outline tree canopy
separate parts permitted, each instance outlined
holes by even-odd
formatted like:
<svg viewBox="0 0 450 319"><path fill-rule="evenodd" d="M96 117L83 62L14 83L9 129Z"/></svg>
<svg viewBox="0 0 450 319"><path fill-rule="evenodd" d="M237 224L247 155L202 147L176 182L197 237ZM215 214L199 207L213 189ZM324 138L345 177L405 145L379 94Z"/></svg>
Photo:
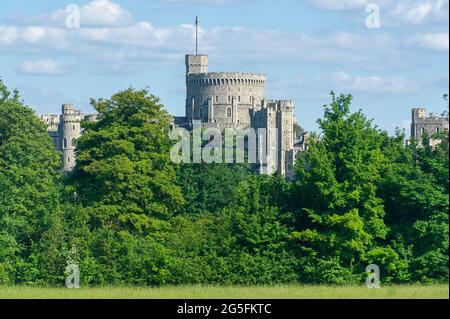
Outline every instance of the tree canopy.
<svg viewBox="0 0 450 319"><path fill-rule="evenodd" d="M405 135L400 132L393 136L380 129L360 111L351 112L352 95L331 95L331 104L324 106L324 116L318 120L321 132L310 134L307 149L297 156L295 180L289 182L279 175L259 176L245 166L238 164L177 164L170 161L170 149L175 142L169 139L170 118L158 99L147 90L126 89L108 98L92 99L91 103L98 114L98 122L83 124L83 135L77 142L75 170L69 174L62 175L60 155L53 147L45 126L21 100L17 92L10 92L0 81L0 284L64 285L66 264L74 263L80 266L82 285L252 284L321 283L345 284L364 282L366 265L375 264L381 267L381 282L448 282L448 211L449 205L448 132L441 132L441 143L433 147L425 140L405 144Z"/></svg>

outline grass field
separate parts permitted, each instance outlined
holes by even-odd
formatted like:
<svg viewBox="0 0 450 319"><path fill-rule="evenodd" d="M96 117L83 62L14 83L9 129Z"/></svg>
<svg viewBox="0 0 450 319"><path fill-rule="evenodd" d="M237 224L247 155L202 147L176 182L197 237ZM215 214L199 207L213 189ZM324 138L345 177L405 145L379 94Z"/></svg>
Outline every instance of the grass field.
<svg viewBox="0 0 450 319"><path fill-rule="evenodd" d="M0 287L0 299L15 299L19 298L34 299L123 299L202 299L206 298L213 299L362 299L438 299L449 299L449 285L435 285L429 286L411 285L385 286L378 289L369 289L363 286L284 286L232 287L210 286L191 286L148 288L124 287L81 288L77 289L55 288L15 287Z"/></svg>

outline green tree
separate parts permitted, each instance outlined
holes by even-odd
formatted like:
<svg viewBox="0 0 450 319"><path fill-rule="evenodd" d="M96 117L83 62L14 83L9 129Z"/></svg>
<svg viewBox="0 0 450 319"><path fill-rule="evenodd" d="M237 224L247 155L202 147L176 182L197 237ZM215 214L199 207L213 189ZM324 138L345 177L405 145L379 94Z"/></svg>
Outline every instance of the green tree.
<svg viewBox="0 0 450 319"><path fill-rule="evenodd" d="M404 135L398 134L396 138L391 138L384 148L384 152L392 164L385 173L379 188L379 196L384 199L386 215L386 222L391 229L389 239L401 255L408 267L409 273L406 278L416 281L448 281L448 254L449 244L448 211L449 207L448 164L448 143L442 143L434 147L414 141L406 148L403 143Z"/></svg>
<svg viewBox="0 0 450 319"><path fill-rule="evenodd" d="M92 105L98 113L98 122L86 124L84 133L77 143L77 163L66 190L68 194L75 193L75 203L87 212L85 221L71 217L77 224L85 225L90 233L89 249L83 249L83 256L81 262L82 270L93 271L89 283L97 284L108 283L163 284L168 275L166 268L166 252L161 239L164 233L168 231L169 221L175 211L184 201L180 188L175 184L176 178L175 169L170 160L170 150L172 143L169 138L170 119L157 98L144 90L129 89L113 95L110 99L91 100Z"/></svg>
<svg viewBox="0 0 450 319"><path fill-rule="evenodd" d="M177 183L182 190L185 201L185 205L180 206L177 210L178 213L183 214L218 213L223 209L235 205L238 199L237 185L251 174L245 166L237 164L208 164L202 163L200 164L180 164L177 170Z"/></svg>
<svg viewBox="0 0 450 319"><path fill-rule="evenodd" d="M318 121L322 132L322 136L313 136L309 141L309 149L300 156L296 165L297 177L293 190L293 205L296 213L294 227L296 231L292 233L292 245L302 259L303 267L303 276L305 281L342 283L360 279L360 275L373 255L372 249L383 249L377 246L377 240L386 238L388 229L383 220L384 210L382 199L377 196L377 186L388 163L382 151L384 136L361 112L351 113L350 108L352 97L342 95L336 98L332 91L332 102L325 110L324 118Z"/></svg>
<svg viewBox="0 0 450 319"><path fill-rule="evenodd" d="M170 119L157 98L144 90L127 89L114 95L109 99L92 100L92 105L98 113L98 122L86 124L85 132L77 143L77 164L72 177L78 201L88 206L94 207L92 219L98 225L118 230L146 233L158 226L156 220L166 220L172 215L176 208L184 202L180 189L175 184L175 169L170 160L170 148L172 144L168 136Z"/></svg>
<svg viewBox="0 0 450 319"><path fill-rule="evenodd" d="M11 94L0 80L0 284L26 283L30 284L39 283L54 284L62 282L65 265L65 234L59 206L61 173L60 172L60 156L52 144L44 124L40 121L32 110L21 102L17 91Z"/></svg>

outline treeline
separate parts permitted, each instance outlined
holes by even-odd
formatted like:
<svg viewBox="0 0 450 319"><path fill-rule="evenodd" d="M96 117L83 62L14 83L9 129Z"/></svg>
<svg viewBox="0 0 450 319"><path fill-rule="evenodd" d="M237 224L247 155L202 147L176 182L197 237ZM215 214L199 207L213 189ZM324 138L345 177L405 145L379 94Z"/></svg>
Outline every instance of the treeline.
<svg viewBox="0 0 450 319"><path fill-rule="evenodd" d="M334 96L319 122L321 134L310 137L308 150L300 154L296 166L296 178L292 183L278 176L257 176L243 165L205 164L173 164L170 159L170 149L174 142L169 139L170 119L157 98L144 90L129 89L106 99L91 100L100 121L85 124L85 133L77 142L77 164L73 173L64 176L60 170L60 155L54 148L43 124L21 100L17 92L11 93L0 81L0 285L64 285L66 265L76 263L80 268L82 285L249 284L280 284L284 283L333 284L363 283L365 276L365 267L373 263L380 266L382 283L448 282L448 207L449 203L448 136L442 136L445 142L433 148L414 141L406 147L402 132L392 136L379 129L360 112L350 112L351 96Z"/></svg>

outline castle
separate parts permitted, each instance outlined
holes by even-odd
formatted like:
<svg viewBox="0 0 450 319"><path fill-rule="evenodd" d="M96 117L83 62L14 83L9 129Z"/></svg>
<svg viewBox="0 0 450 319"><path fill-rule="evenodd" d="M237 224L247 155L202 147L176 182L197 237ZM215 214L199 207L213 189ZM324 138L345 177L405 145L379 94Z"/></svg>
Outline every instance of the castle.
<svg viewBox="0 0 450 319"><path fill-rule="evenodd" d="M272 174L277 172L288 178L292 178L293 174L292 170L296 154L300 150L295 145L294 122L294 105L292 101L286 100L265 100L265 91L266 75L250 73L228 73L224 72L216 73L208 72L208 55L186 55L186 117L173 117L174 126L192 127L194 121L199 121L203 127L230 128L245 128L265 129L266 139L264 149L258 149L256 153L266 152L267 160L263 163L258 160L260 164L254 169L261 174ZM40 115L40 119L48 125L48 131L56 148L62 152L62 167L65 172L69 172L75 167L75 159L76 141L82 134L81 121L96 121L95 115L86 115L79 111L69 104L63 104L61 115Z"/></svg>
<svg viewBox="0 0 450 319"><path fill-rule="evenodd" d="M449 118L442 116L438 116L432 113L427 116L426 113L426 109L422 108L413 108L412 111L411 136L411 139L415 139L421 141L424 134L430 138L430 145L434 147L434 146L442 142L440 141L442 140L433 138L433 134L444 132L449 130Z"/></svg>
<svg viewBox="0 0 450 319"><path fill-rule="evenodd" d="M265 129L265 145L262 150L259 142L257 145L257 154L264 152L267 156L266 163L258 165L256 169L259 174L272 174L277 172L290 179L293 174L292 169L296 153L294 127L295 120L294 113L294 103L289 100L265 100L265 92L266 76L261 74L234 72L208 72L208 55L186 55L185 59L186 69L186 94L185 117L174 117L174 125L192 129L194 121L199 121L203 127L214 127L220 129L228 128L255 129Z"/></svg>
<svg viewBox="0 0 450 319"><path fill-rule="evenodd" d="M289 100L266 100L265 95L266 76L261 74L234 72L208 72L208 55L198 54L198 29L199 21L196 17L196 47L195 54L189 54L185 56L186 74L186 92L185 117L173 117L173 125L192 129L195 121L201 123L202 127L253 129L257 130L262 129L264 142L257 140L256 151L259 163L255 168L259 174L272 174L277 172L288 178L293 178L293 167L296 153L303 150L306 146L305 138L296 141L294 130L295 119L293 102ZM96 121L95 115L85 115L74 109L72 105L64 104L61 115L40 115L41 120L47 123L49 134L52 138L56 148L62 152L63 171L70 172L75 165L76 140L82 135L81 121ZM260 160L263 153L266 160Z"/></svg>

